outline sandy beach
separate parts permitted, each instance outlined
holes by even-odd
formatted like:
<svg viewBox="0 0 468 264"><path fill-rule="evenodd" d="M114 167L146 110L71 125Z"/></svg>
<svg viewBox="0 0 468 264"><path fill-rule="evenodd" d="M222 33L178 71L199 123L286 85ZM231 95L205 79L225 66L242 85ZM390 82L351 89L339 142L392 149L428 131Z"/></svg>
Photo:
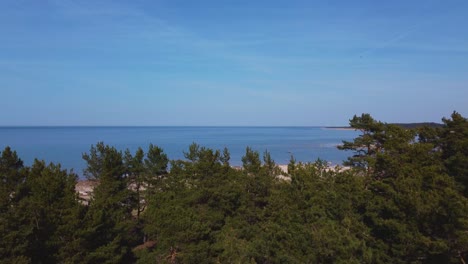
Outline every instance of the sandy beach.
<svg viewBox="0 0 468 264"><path fill-rule="evenodd" d="M88 203L92 196L93 190L99 183L98 181L94 180L79 180L75 186L75 190L77 193L80 199L84 204ZM283 173L277 176L278 179L285 180L289 180L291 179L289 175L288 168L288 164L280 164L276 166L278 166ZM344 171L350 169L350 167L343 166L337 165L329 164L326 170L340 171ZM240 166L236 166L232 168L241 170L243 168Z"/></svg>

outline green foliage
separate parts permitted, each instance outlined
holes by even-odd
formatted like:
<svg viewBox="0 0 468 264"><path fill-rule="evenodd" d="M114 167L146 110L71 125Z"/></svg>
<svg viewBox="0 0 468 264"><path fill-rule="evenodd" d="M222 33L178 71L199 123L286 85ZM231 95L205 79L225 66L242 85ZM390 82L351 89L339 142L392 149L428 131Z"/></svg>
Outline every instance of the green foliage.
<svg viewBox="0 0 468 264"><path fill-rule="evenodd" d="M467 223L468 215L467 200L458 191L452 177L462 183L463 176L455 172L466 164L451 163L453 157L467 157L463 152L464 148L458 148L468 137L468 133L464 134L466 120L454 113L453 120L443 120L446 125L441 130L432 128L423 128L418 131L406 129L377 122L367 115L351 119L351 126L363 130L363 135L351 142L345 142L343 149L353 150L357 153L350 158L348 164L355 167L366 169L368 177L366 181L367 203L363 208L364 222L370 229L380 256L379 260L383 262L403 263L410 262L438 263L456 262L466 257L468 227ZM415 140L418 134L419 141Z"/></svg>
<svg viewBox="0 0 468 264"><path fill-rule="evenodd" d="M138 202L135 197L134 193L128 188L131 175L139 174L143 170L141 164L142 164L143 154L140 148L134 157L127 151L124 158L122 152L101 142L95 146L91 146L90 154L83 154L83 159L87 160L88 166L85 171L88 177L99 181L99 185L94 188L93 196L90 202L89 207L84 218L83 236L85 240L85 246L86 252L85 261L95 263L118 263L132 258L131 247L136 239L132 233L135 223L132 219L132 212Z"/></svg>
<svg viewBox="0 0 468 264"><path fill-rule="evenodd" d="M302 163L291 157L287 174L279 169L267 150L261 161L259 152L247 148L240 168L231 168L229 150L214 150L194 144L190 145L183 160L169 160L163 150L151 144L146 152L140 148L133 153L128 150L122 152L101 142L82 155L87 164L86 176L98 184L88 204L80 204L75 193L76 175L61 170L60 166L39 161L26 168L15 152L6 147L0 157L0 263L330 263L462 263L468 259L468 204L466 189L468 136L467 120L455 111L450 119L444 119L444 127L408 129L376 121L367 113L349 120L352 127L363 133L353 141L345 143L339 148L355 152L345 164L352 168L329 168L326 162Z"/></svg>
<svg viewBox="0 0 468 264"><path fill-rule="evenodd" d="M162 149L152 144L150 144L144 162L147 176L152 177L160 176L163 175L167 174L167 171L169 160L167 156Z"/></svg>
<svg viewBox="0 0 468 264"><path fill-rule="evenodd" d="M450 175L454 177L455 179L461 186L464 191L465 196L468 197L468 120L456 112L452 112L451 119L442 119L445 125L442 130L440 136L440 147L442 151L442 158Z"/></svg>
<svg viewBox="0 0 468 264"><path fill-rule="evenodd" d="M261 162L259 154L257 151L254 151L249 147L246 148L246 153L242 158L243 168L246 172L254 174L259 173L261 166Z"/></svg>
<svg viewBox="0 0 468 264"><path fill-rule="evenodd" d="M74 241L74 229L78 227L76 220L82 215L82 208L78 202L75 193L76 175L70 174L58 165L51 164L46 166L45 162L36 160L31 168L24 169L21 160L17 158L16 154L6 147L1 159L3 180L0 182L2 190L10 189L7 200L2 200L2 213L0 217L0 238L0 259L8 263L50 263L59 262L71 257L71 252L67 252L68 243ZM14 188L10 183L15 182Z"/></svg>
<svg viewBox="0 0 468 264"><path fill-rule="evenodd" d="M373 171L371 171L375 164L376 155L381 151L385 135L383 132L384 128L384 124L375 120L368 114L363 114L359 117L355 115L350 121L350 126L355 129L360 131L362 134L352 142L343 141L343 145L337 147L342 150L350 150L354 152L354 155L348 158L344 165L349 166L363 170L366 170L368 175Z"/></svg>
<svg viewBox="0 0 468 264"><path fill-rule="evenodd" d="M23 161L17 157L17 153L13 151L7 146L4 151L1 152L0 163L0 214L3 214L7 212L10 205L20 199L22 194L22 189L21 191L22 183L24 182L26 174L22 171L23 167Z"/></svg>
<svg viewBox="0 0 468 264"><path fill-rule="evenodd" d="M165 260L170 256L184 263L203 263L212 258L212 244L216 235L223 225L227 215L232 215L238 206L242 190L231 176L236 172L231 168L225 166L229 156L226 149L223 155L216 151L192 144L185 156L188 161L174 161L169 176L162 179L163 190L154 194L151 198L148 209L145 213L145 230L151 240L157 241L159 246L156 251L152 253L154 259Z"/></svg>

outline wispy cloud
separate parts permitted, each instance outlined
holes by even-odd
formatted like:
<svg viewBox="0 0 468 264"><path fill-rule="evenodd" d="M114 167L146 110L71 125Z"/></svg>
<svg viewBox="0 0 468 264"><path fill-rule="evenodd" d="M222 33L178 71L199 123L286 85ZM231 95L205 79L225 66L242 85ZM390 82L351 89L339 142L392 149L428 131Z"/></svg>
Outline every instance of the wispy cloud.
<svg viewBox="0 0 468 264"><path fill-rule="evenodd" d="M393 36L381 42L375 47L366 50L357 55L361 58L363 57L371 55L376 52L380 50L383 50L403 40L409 36L417 31L421 26L422 25L417 25L419 26L413 26L402 32L400 32Z"/></svg>

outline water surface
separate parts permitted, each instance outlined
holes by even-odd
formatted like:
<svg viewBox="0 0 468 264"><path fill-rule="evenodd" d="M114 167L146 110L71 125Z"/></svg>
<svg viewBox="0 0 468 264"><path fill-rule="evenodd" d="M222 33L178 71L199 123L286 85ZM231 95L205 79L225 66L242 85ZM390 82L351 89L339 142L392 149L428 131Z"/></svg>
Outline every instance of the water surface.
<svg viewBox="0 0 468 264"><path fill-rule="evenodd" d="M319 158L329 161L335 164L340 164L351 153L337 150L336 146L344 140L351 140L359 134L355 131L345 130L334 130L317 127L0 127L0 147L2 151L7 145L17 151L21 159L25 161L26 165L31 165L35 158L42 159L48 162L61 163L64 168L72 169L81 176L86 165L82 158L82 153L88 152L91 145L101 141L122 150L129 149L133 152L139 147L146 149L150 143L162 147L171 159L183 159L183 153L192 142L214 149L228 148L231 154L231 163L239 166L247 145L261 152L268 150L278 164L287 164L292 154L299 161L313 161Z"/></svg>

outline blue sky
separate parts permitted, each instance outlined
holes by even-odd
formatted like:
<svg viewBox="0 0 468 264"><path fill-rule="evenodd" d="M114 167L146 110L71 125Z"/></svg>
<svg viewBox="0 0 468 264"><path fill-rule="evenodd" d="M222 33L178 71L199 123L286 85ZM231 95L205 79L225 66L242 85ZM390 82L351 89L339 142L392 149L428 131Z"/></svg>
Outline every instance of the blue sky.
<svg viewBox="0 0 468 264"><path fill-rule="evenodd" d="M0 125L345 125L354 114L371 113L375 118L388 122L440 121L441 117L450 115L454 109L468 116L468 0L412 1L243 1L179 1L175 0L161 1L79 1L61 0L49 1L1 0L0 5L0 94L1 98Z"/></svg>

